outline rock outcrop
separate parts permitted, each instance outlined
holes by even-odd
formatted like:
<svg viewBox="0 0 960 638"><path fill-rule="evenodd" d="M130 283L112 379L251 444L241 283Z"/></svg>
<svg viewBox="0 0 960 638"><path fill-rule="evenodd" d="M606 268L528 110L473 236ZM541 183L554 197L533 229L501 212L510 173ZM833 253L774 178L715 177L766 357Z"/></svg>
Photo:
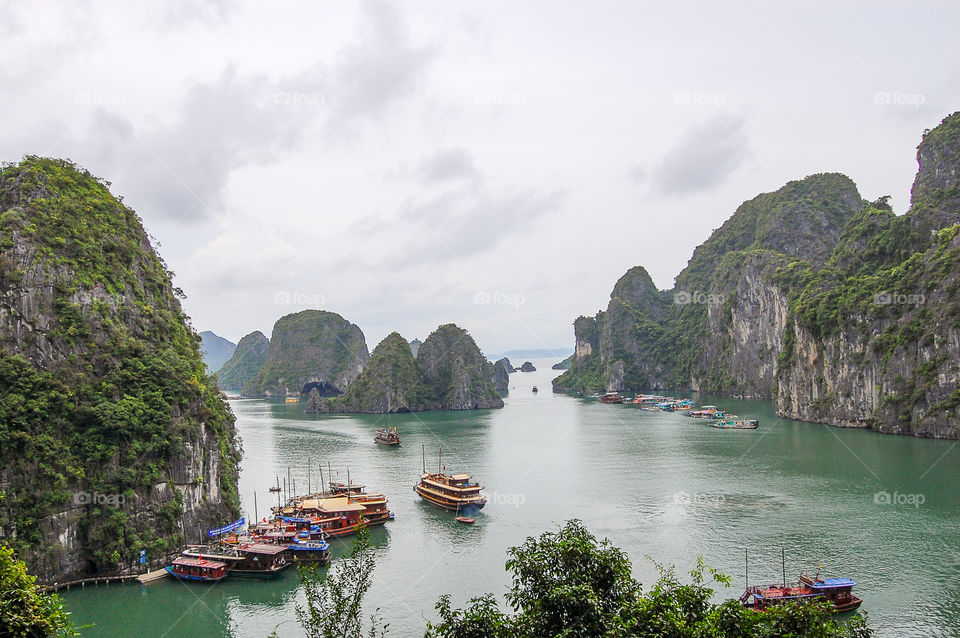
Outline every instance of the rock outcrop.
<svg viewBox="0 0 960 638"><path fill-rule="evenodd" d="M551 369L556 370L567 370L571 366L574 356L575 355L571 355L559 362L551 366Z"/></svg>
<svg viewBox="0 0 960 638"><path fill-rule="evenodd" d="M312 388L327 385L342 393L361 372L369 357L364 335L360 328L332 311L305 310L281 318L275 323L269 345L267 360L251 381L242 388L244 396L279 396L308 394Z"/></svg>
<svg viewBox="0 0 960 638"><path fill-rule="evenodd" d="M270 342L262 332L256 331L243 337L237 345L232 356L215 375L219 386L224 389L239 392L254 379L267 360Z"/></svg>
<svg viewBox="0 0 960 638"><path fill-rule="evenodd" d="M518 370L521 372L535 372L536 370L535 366L529 361L525 361Z"/></svg>
<svg viewBox="0 0 960 638"><path fill-rule="evenodd" d="M107 184L67 161L27 157L19 164L0 167L0 397L0 536L15 548L42 583L131 570L141 549L152 567L161 564L187 540L238 516L237 471L240 455L233 416L201 359L199 336L190 328L163 262L155 253L137 215L111 194Z"/></svg>
<svg viewBox="0 0 960 638"><path fill-rule="evenodd" d="M306 412L325 413L355 412L364 413L384 413L449 409L454 410L478 409L503 407L503 403L491 380L493 372L491 364L484 358L470 335L452 323L439 328L427 338L414 358L408 343L398 333L392 333L379 344L362 372L351 384L342 396L328 398L312 393L305 408Z"/></svg>
<svg viewBox="0 0 960 638"><path fill-rule="evenodd" d="M419 339L415 338L415 339L409 342L410 349L414 357L416 357L418 353L419 348L422 343Z"/></svg>
<svg viewBox="0 0 960 638"><path fill-rule="evenodd" d="M208 370L211 374L217 372L232 356L237 346L236 344L210 331L204 331L199 333L201 340L201 353Z"/></svg>
<svg viewBox="0 0 960 638"><path fill-rule="evenodd" d="M461 410L470 409L503 408L503 401L493 386L491 364L482 354L471 336L464 330L453 324L447 324L437 328L422 344L417 355L417 363L434 398L440 409Z"/></svg>
<svg viewBox="0 0 960 638"><path fill-rule="evenodd" d="M503 358L492 364L492 380L494 388L501 394L509 391L509 374L514 371L507 358Z"/></svg>

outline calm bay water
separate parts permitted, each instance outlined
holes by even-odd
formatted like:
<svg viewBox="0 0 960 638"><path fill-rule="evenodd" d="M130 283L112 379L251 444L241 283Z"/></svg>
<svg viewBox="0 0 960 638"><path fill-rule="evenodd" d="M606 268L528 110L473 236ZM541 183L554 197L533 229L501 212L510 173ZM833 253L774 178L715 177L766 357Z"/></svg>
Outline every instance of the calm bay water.
<svg viewBox="0 0 960 638"><path fill-rule="evenodd" d="M744 586L743 550L749 547L751 583L780 581L780 549L786 550L788 579L823 565L823 574L853 577L878 636L960 636L960 502L957 442L920 440L776 419L771 404L703 396L693 398L762 421L758 431L721 431L684 416L551 394L552 361L534 361L539 372L511 374L511 391L503 410L466 413L449 412L383 416L305 416L298 405L254 400L232 401L245 451L240 486L245 511L254 516L254 491L262 518L272 497L266 489L290 467L302 492L307 485L306 463L311 462L314 489L317 463L329 461L338 479L350 478L388 496L397 520L372 532L378 555L375 583L368 596L369 610L379 606L394 636L421 636L439 595L451 592L456 605L487 591L504 594L509 580L504 568L507 549L566 520L579 517L598 538L608 537L631 556L636 577L648 587L657 579L652 559L688 572L698 557L734 577L734 585L719 596L738 597ZM271 582L227 580L212 586L182 584L168 579L146 585L115 585L63 592L68 607L87 636L232 636L301 635L293 611L300 595L297 574L291 570ZM453 515L422 503L413 491L421 463L421 442L426 445L428 466L436 465L439 446L447 469L468 472L483 484L489 502L472 527L455 523ZM398 449L373 444L375 429L397 425L405 446ZM350 538L331 542L335 556L350 550Z"/></svg>

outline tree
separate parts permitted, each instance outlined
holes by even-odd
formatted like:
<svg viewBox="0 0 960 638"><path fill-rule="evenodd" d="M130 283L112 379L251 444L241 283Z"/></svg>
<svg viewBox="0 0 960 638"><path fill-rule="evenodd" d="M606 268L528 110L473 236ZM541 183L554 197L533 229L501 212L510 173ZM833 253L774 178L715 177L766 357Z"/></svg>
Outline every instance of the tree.
<svg viewBox="0 0 960 638"><path fill-rule="evenodd" d="M0 543L0 635L22 638L61 637L78 635L59 597L42 593L35 584L36 577L28 574L24 563L16 558L12 549Z"/></svg>
<svg viewBox="0 0 960 638"><path fill-rule="evenodd" d="M370 586L375 564L375 559L369 533L361 519L356 539L349 555L324 571L318 564L299 566L299 575L306 594L306 607L296 604L296 617L309 638L359 638L363 635L362 600ZM368 637L385 636L389 625L382 623L378 610L371 614Z"/></svg>
<svg viewBox="0 0 960 638"><path fill-rule="evenodd" d="M732 599L720 604L713 603L713 585L729 586L730 578L698 562L691 574L692 583L682 583L672 569L658 566L661 575L649 593L643 595L641 585L632 578L628 556L605 540L600 542L575 519L556 531L529 538L520 546L511 548L506 567L513 575L511 588L505 597L514 614L502 613L493 594L472 598L465 609L451 609L450 596L442 596L436 606L441 622L428 624L425 638L715 638L726 637L753 638L869 638L872 634L863 617L856 617L843 627L834 620L829 602L779 606L767 612L757 612Z"/></svg>

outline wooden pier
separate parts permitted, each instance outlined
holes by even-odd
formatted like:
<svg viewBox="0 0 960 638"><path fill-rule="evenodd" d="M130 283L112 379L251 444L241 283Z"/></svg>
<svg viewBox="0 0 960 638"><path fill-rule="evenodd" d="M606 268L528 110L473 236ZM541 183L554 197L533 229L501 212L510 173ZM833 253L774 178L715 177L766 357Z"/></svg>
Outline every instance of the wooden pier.
<svg viewBox="0 0 960 638"><path fill-rule="evenodd" d="M45 592L50 592L62 590L77 586L84 588L87 583L96 586L102 584L106 584L138 581L140 577L137 575L122 575L120 576L107 576L93 577L62 582L57 582L39 585L40 589Z"/></svg>

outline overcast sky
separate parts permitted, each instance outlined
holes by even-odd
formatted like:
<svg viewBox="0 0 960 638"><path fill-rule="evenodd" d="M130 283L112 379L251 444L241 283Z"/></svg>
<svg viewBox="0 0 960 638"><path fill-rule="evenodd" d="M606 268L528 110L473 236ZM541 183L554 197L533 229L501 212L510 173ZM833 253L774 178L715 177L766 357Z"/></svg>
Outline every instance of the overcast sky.
<svg viewBox="0 0 960 638"><path fill-rule="evenodd" d="M197 330L209 329L234 341L254 329L269 334L277 317L311 306L336 311L362 328L371 349L392 330L423 339L440 323L454 322L469 330L488 354L508 349L573 346L572 321L605 307L615 280L633 265L644 265L661 288L669 288L693 250L745 200L812 173L838 170L852 177L868 200L890 194L897 213L907 210L921 133L960 108L960 4L953 2L530 2L181 2L0 2L0 159L13 162L28 154L68 157L105 179L138 212L186 295L185 307Z"/></svg>

